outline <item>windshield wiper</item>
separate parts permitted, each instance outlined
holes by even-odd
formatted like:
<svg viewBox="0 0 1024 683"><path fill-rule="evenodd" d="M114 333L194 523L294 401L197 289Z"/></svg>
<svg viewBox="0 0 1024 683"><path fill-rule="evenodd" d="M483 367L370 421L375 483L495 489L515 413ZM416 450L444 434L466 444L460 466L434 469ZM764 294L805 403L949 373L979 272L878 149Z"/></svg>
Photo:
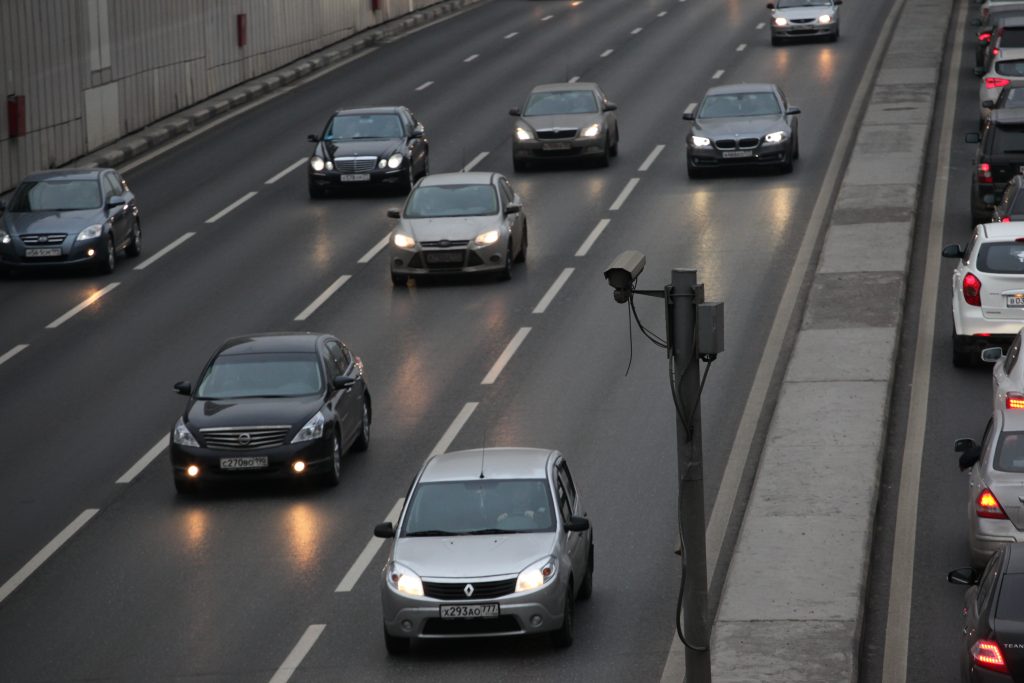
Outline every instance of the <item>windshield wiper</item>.
<svg viewBox="0 0 1024 683"><path fill-rule="evenodd" d="M404 534L409 537L445 536L455 536L462 535L461 532L455 532L443 530L423 530L419 531L411 532Z"/></svg>
<svg viewBox="0 0 1024 683"><path fill-rule="evenodd" d="M506 534L510 534L519 533L524 530L516 530L492 528L483 529L466 532L467 535L483 535Z"/></svg>

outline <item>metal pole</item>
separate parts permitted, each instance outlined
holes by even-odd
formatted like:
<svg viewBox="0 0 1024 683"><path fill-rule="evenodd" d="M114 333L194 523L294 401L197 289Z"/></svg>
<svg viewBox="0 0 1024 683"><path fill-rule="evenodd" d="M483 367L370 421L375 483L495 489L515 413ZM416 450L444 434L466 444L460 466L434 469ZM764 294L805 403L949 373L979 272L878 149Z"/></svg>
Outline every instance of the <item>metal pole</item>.
<svg viewBox="0 0 1024 683"><path fill-rule="evenodd" d="M680 409L689 424L689 431L677 412L677 445L679 488L678 508L685 578L683 597L683 632L690 647L685 647L686 683L711 683L710 642L708 620L707 570L700 407L699 399L700 383L699 361L695 341L696 305L704 300L703 285L697 285L696 270L673 269L671 280L672 297L667 301L668 321L672 344L669 350L675 364Z"/></svg>

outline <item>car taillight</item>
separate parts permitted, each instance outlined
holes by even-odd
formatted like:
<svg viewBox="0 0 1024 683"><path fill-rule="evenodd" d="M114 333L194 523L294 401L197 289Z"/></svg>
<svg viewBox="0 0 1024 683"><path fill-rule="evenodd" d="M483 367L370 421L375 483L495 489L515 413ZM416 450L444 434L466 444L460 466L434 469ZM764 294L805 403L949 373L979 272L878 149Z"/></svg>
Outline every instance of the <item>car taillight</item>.
<svg viewBox="0 0 1024 683"><path fill-rule="evenodd" d="M975 642L970 651L974 664L993 671L1004 673L1009 673L1006 663L1000 648L997 642L988 640L980 640Z"/></svg>
<svg viewBox="0 0 1024 683"><path fill-rule="evenodd" d="M976 501L976 515L979 517L993 519L1008 519L998 500L990 490L986 488L979 495Z"/></svg>
<svg viewBox="0 0 1024 683"><path fill-rule="evenodd" d="M1001 88L1006 86L1010 84L1010 80L1005 78L990 77L986 77L985 82L986 88L990 89L997 88Z"/></svg>
<svg viewBox="0 0 1024 683"><path fill-rule="evenodd" d="M983 162L978 165L977 174L977 182L982 183L993 183L993 178L990 164L986 162Z"/></svg>
<svg viewBox="0 0 1024 683"><path fill-rule="evenodd" d="M968 305L977 306L981 305L980 293L981 287L981 281L972 273L967 273L963 279L962 288L965 301Z"/></svg>
<svg viewBox="0 0 1024 683"><path fill-rule="evenodd" d="M1001 220L1001 222L1006 223L1011 222L1011 218L1008 216L1004 216Z"/></svg>
<svg viewBox="0 0 1024 683"><path fill-rule="evenodd" d="M983 32L978 34L978 38L980 42L988 43L991 38L991 32Z"/></svg>
<svg viewBox="0 0 1024 683"><path fill-rule="evenodd" d="M1008 392L1006 396L1005 403L1007 409L1024 409L1024 394L1013 392Z"/></svg>
<svg viewBox="0 0 1024 683"><path fill-rule="evenodd" d="M1000 51L998 47L994 47L992 50L992 54L997 57L1000 53Z"/></svg>

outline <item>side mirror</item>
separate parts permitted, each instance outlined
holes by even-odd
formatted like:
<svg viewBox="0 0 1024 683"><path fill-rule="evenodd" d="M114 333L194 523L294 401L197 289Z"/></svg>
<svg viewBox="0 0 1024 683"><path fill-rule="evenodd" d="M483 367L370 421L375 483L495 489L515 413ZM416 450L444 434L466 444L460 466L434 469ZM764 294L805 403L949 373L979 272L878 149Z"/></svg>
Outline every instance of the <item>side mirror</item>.
<svg viewBox="0 0 1024 683"><path fill-rule="evenodd" d="M985 109L993 109L994 107L994 101L992 100L985 100L981 103L981 107Z"/></svg>
<svg viewBox="0 0 1024 683"><path fill-rule="evenodd" d="M182 381L178 381L174 386L175 391L180 394L187 396L191 396L192 390L190 382Z"/></svg>
<svg viewBox="0 0 1024 683"><path fill-rule="evenodd" d="M981 358L983 362L994 363L1002 359L1004 355L1002 349L999 347L989 347L981 350Z"/></svg>
<svg viewBox="0 0 1024 683"><path fill-rule="evenodd" d="M385 522L375 526L373 534L378 538L393 538L395 535L394 525L390 522Z"/></svg>
<svg viewBox="0 0 1024 683"><path fill-rule="evenodd" d="M617 104L610 102L606 102L603 108L603 111L614 111L618 109Z"/></svg>
<svg viewBox="0 0 1024 683"><path fill-rule="evenodd" d="M521 204L511 203L506 205L504 210L506 215L519 213L523 210Z"/></svg>
<svg viewBox="0 0 1024 683"><path fill-rule="evenodd" d="M954 444L954 451L960 454L958 458L958 466L961 471L965 471L971 468L980 460L981 450L972 439L958 439Z"/></svg>
<svg viewBox="0 0 1024 683"><path fill-rule="evenodd" d="M347 389L356 383L356 378L344 375L338 375L333 378L332 383L335 389L340 390Z"/></svg>
<svg viewBox="0 0 1024 683"><path fill-rule="evenodd" d="M387 211L387 217L395 219L401 219L401 213L400 209L396 208L388 208Z"/></svg>
<svg viewBox="0 0 1024 683"><path fill-rule="evenodd" d="M972 70L974 75L979 77L984 75L986 70L982 67L976 67Z"/></svg>
<svg viewBox="0 0 1024 683"><path fill-rule="evenodd" d="M106 200L106 206L108 209L117 208L121 208L127 203L125 197L121 195L113 195Z"/></svg>
<svg viewBox="0 0 1024 683"><path fill-rule="evenodd" d="M590 527L590 523L588 519L584 517L572 516L569 521L564 524L565 530L571 532L580 532L588 530Z"/></svg>
<svg viewBox="0 0 1024 683"><path fill-rule="evenodd" d="M512 116L521 116L521 109L517 107L516 107L509 109L509 114Z"/></svg>
<svg viewBox="0 0 1024 683"><path fill-rule="evenodd" d="M981 137L979 133L975 132L965 134L965 142L973 144L977 144L981 142Z"/></svg>
<svg viewBox="0 0 1024 683"><path fill-rule="evenodd" d="M843 0L834 0L833 4L835 5L839 5L843 4Z"/></svg>
<svg viewBox="0 0 1024 683"><path fill-rule="evenodd" d="M769 9L775 9L775 4L770 2L765 6Z"/></svg>
<svg viewBox="0 0 1024 683"><path fill-rule="evenodd" d="M313 134L309 134L308 136L307 134L307 141L312 143L316 143L320 141L320 139L318 135Z"/></svg>
<svg viewBox="0 0 1024 683"><path fill-rule="evenodd" d="M682 120L690 121L694 121L696 117L694 113L692 112L685 112L682 116Z"/></svg>
<svg viewBox="0 0 1024 683"><path fill-rule="evenodd" d="M960 453L964 452L976 446L975 440L968 438L959 438L954 443L954 451Z"/></svg>
<svg viewBox="0 0 1024 683"><path fill-rule="evenodd" d="M418 124L413 130L411 134L412 138L420 138L425 136L425 130L422 124Z"/></svg>
<svg viewBox="0 0 1024 683"><path fill-rule="evenodd" d="M955 244L947 245L942 249L941 255L946 258L963 258L964 253L960 246Z"/></svg>
<svg viewBox="0 0 1024 683"><path fill-rule="evenodd" d="M977 584L980 577L978 571L969 567L964 568L960 568L950 571L947 575L947 579L949 583L956 585L972 586Z"/></svg>
<svg viewBox="0 0 1024 683"><path fill-rule="evenodd" d="M798 107L794 107L790 106L792 107L788 107L786 111L786 115L797 115L801 113L801 111Z"/></svg>

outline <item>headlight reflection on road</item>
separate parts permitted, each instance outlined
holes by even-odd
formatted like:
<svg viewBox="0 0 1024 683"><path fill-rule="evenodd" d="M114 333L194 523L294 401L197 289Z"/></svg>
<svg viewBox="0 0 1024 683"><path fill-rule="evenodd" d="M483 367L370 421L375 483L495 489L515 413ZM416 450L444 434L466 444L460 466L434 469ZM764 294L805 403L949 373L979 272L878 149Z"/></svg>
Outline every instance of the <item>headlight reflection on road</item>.
<svg viewBox="0 0 1024 683"><path fill-rule="evenodd" d="M835 65L835 52L830 48L825 48L818 52L816 63L816 67L817 75L822 85L827 86L833 84L837 76Z"/></svg>
<svg viewBox="0 0 1024 683"><path fill-rule="evenodd" d="M186 513L184 530L185 534L186 548L193 553L202 553L206 551L208 529L209 521L208 514L204 509L198 508L193 508Z"/></svg>
<svg viewBox="0 0 1024 683"><path fill-rule="evenodd" d="M307 505L295 505L288 510L286 518L287 541L291 551L290 556L295 564L295 568L304 572L314 568L320 546L320 538L319 531L322 525L311 508Z"/></svg>

